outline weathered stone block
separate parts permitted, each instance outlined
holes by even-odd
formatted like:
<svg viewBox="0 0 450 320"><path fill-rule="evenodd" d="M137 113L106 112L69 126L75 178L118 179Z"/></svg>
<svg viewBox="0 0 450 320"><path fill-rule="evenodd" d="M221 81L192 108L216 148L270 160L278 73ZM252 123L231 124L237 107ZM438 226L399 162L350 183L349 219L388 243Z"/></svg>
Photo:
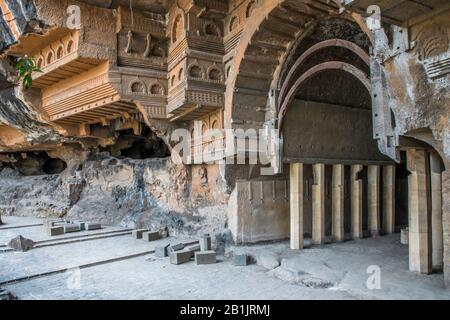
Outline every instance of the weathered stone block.
<svg viewBox="0 0 450 320"><path fill-rule="evenodd" d="M169 246L167 250L169 255L174 252L177 251L181 250L185 248L185 244L181 243L177 243L179 244L169 245Z"/></svg>
<svg viewBox="0 0 450 320"><path fill-rule="evenodd" d="M86 224L85 222L77 221L73 223L79 225L81 231L87 230L86 229Z"/></svg>
<svg viewBox="0 0 450 320"><path fill-rule="evenodd" d="M192 256L192 252L190 251L180 250L182 251L178 251L170 253L170 263L178 265L184 263L189 262Z"/></svg>
<svg viewBox="0 0 450 320"><path fill-rule="evenodd" d="M65 224L64 220L60 219L46 219L44 223L44 225L48 228L55 226L57 223L61 224Z"/></svg>
<svg viewBox="0 0 450 320"><path fill-rule="evenodd" d="M53 226L55 227L51 227L47 228L47 235L50 236L55 236L64 234L64 227L62 226Z"/></svg>
<svg viewBox="0 0 450 320"><path fill-rule="evenodd" d="M64 230L64 233L79 232L80 230L80 226L76 224L67 224L63 226Z"/></svg>
<svg viewBox="0 0 450 320"><path fill-rule="evenodd" d="M409 242L409 232L408 228L402 228L400 234L401 232L401 241L400 239L401 244L408 244Z"/></svg>
<svg viewBox="0 0 450 320"><path fill-rule="evenodd" d="M185 250L189 251L194 252L200 251L201 249L199 244L193 244L195 245L190 245L185 247Z"/></svg>
<svg viewBox="0 0 450 320"><path fill-rule="evenodd" d="M146 231L145 233L144 231L142 236L145 241L152 241L160 239L160 235L159 232L150 231Z"/></svg>
<svg viewBox="0 0 450 320"><path fill-rule="evenodd" d="M238 254L233 256L233 264L236 266L247 266L249 260L247 255L245 254Z"/></svg>
<svg viewBox="0 0 450 320"><path fill-rule="evenodd" d="M201 237L199 241L200 245L201 252L202 251L210 251L211 249L211 238L209 234L206 234Z"/></svg>
<svg viewBox="0 0 450 320"><path fill-rule="evenodd" d="M155 256L158 257L164 257L168 256L168 250L169 244L165 244L167 245L159 245L155 247Z"/></svg>
<svg viewBox="0 0 450 320"><path fill-rule="evenodd" d="M85 230L87 230L88 231L101 229L101 224L99 223L86 223L84 224Z"/></svg>
<svg viewBox="0 0 450 320"><path fill-rule="evenodd" d="M216 255L215 251L209 250L211 251L203 251L195 252L195 260L197 265L208 264L212 264L216 263Z"/></svg>
<svg viewBox="0 0 450 320"><path fill-rule="evenodd" d="M144 231L145 232L149 230L147 229L137 229L132 231L132 236L136 239L142 239Z"/></svg>

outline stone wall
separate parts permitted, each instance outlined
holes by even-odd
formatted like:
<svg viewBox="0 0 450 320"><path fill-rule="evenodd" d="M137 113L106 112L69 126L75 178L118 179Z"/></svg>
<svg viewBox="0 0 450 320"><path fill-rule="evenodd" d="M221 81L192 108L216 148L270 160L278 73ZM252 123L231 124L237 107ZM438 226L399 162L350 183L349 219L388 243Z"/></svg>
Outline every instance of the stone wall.
<svg viewBox="0 0 450 320"><path fill-rule="evenodd" d="M237 181L235 190L231 193L228 210L228 223L234 239L235 243L252 243L262 241L284 239L289 237L289 181L285 179L274 180L246 181L245 180Z"/></svg>
<svg viewBox="0 0 450 320"><path fill-rule="evenodd" d="M131 227L150 227L167 230L170 234L206 232L223 235L226 231L226 200L212 196L200 204L193 196L189 169L182 165L176 165L168 158L161 158L138 160L126 158L119 159L112 157L107 153L87 153L85 158L66 148L68 167L62 174L54 175L24 176L8 167L3 168L0 172L0 213L6 215L79 218L89 221L97 221L103 224Z"/></svg>

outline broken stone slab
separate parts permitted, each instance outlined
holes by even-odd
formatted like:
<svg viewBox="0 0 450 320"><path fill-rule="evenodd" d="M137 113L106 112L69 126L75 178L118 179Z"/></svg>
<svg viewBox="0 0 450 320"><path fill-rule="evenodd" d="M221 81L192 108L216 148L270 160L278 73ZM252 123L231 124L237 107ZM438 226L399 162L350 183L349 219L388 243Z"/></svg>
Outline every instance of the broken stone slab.
<svg viewBox="0 0 450 320"><path fill-rule="evenodd" d="M64 231L64 227L62 226L55 226L47 228L47 235L50 236L54 236L61 235L65 233Z"/></svg>
<svg viewBox="0 0 450 320"><path fill-rule="evenodd" d="M210 251L211 249L211 236L208 234L202 235L199 241L200 245L200 250L203 251Z"/></svg>
<svg viewBox="0 0 450 320"><path fill-rule="evenodd" d="M142 237L144 240L145 241L154 241L160 239L160 235L159 232L151 231L145 231L147 232L143 232Z"/></svg>
<svg viewBox="0 0 450 320"><path fill-rule="evenodd" d="M177 243L179 244L169 245L169 246L167 250L169 255L174 252L181 250L185 248L185 244L181 243Z"/></svg>
<svg viewBox="0 0 450 320"><path fill-rule="evenodd" d="M155 247L155 256L158 257L167 257L168 255L168 250L169 244L165 244L167 245L159 245Z"/></svg>
<svg viewBox="0 0 450 320"><path fill-rule="evenodd" d="M233 265L236 266L247 266L249 262L249 258L248 255L244 254L237 254L233 256Z"/></svg>
<svg viewBox="0 0 450 320"><path fill-rule="evenodd" d="M85 225L84 226L86 231L96 230L101 229L101 224L99 223L85 223Z"/></svg>
<svg viewBox="0 0 450 320"><path fill-rule="evenodd" d="M201 250L200 245L201 244L194 244L192 245L187 246L186 245L185 250L193 252L193 253Z"/></svg>
<svg viewBox="0 0 450 320"><path fill-rule="evenodd" d="M211 250L207 251L201 251L195 252L195 261L197 265L211 264L215 264L216 262L216 252Z"/></svg>
<svg viewBox="0 0 450 320"><path fill-rule="evenodd" d="M22 237L24 236L19 235L11 240L8 244L9 247L17 251L21 251L24 252L29 250L33 248L35 243L34 242L33 240Z"/></svg>
<svg viewBox="0 0 450 320"><path fill-rule="evenodd" d="M170 263L173 264L178 265L184 263L189 262L192 256L192 252L191 251L181 250L180 251L172 252L171 252L169 256L170 258Z"/></svg>
<svg viewBox="0 0 450 320"><path fill-rule="evenodd" d="M262 254L257 257L257 264L267 269L271 270L276 268L280 266L280 263L276 256L269 254Z"/></svg>
<svg viewBox="0 0 450 320"><path fill-rule="evenodd" d="M142 239L143 235L143 233L149 231L148 229L136 229L132 231L132 236L136 239Z"/></svg>
<svg viewBox="0 0 450 320"><path fill-rule="evenodd" d="M77 224L67 224L63 226L64 230L64 233L79 232L80 230L80 226Z"/></svg>

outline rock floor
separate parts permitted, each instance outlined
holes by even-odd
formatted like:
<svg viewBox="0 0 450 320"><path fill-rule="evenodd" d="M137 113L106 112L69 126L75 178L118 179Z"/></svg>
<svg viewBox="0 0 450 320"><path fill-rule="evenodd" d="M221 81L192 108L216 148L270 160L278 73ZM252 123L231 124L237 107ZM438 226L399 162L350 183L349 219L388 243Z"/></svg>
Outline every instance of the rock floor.
<svg viewBox="0 0 450 320"><path fill-rule="evenodd" d="M0 226L0 249L6 249L3 245L18 234L50 245L24 252L0 251L0 287L9 291L20 299L216 299L248 300L253 299L450 299L450 291L443 288L443 274L422 275L408 272L408 247L399 243L399 234L321 246L311 246L301 251L291 251L287 241L247 246L228 247L224 256L218 256L218 264L197 266L193 261L178 266L170 264L168 258L157 258L151 253L156 243L179 242L191 242L192 238L165 238L151 243L133 239L126 229L108 226L100 230L74 233L50 238L46 234L43 226L23 226L43 223L37 218L2 217L4 225ZM258 263L243 267L236 267L229 260L233 253L247 253ZM367 282L376 286L377 282L372 281L379 271L379 289L368 289Z"/></svg>

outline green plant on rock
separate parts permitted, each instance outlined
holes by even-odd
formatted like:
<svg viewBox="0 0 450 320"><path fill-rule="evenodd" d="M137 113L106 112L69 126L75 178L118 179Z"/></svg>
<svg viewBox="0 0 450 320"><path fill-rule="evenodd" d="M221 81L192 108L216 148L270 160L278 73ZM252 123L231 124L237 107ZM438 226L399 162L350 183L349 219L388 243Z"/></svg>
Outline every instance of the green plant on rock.
<svg viewBox="0 0 450 320"><path fill-rule="evenodd" d="M32 85L32 80L33 82L32 76L33 72L42 72L33 59L25 55L24 57L19 58L17 63L15 67L19 74L18 78L21 82L24 88L27 89L31 87Z"/></svg>

